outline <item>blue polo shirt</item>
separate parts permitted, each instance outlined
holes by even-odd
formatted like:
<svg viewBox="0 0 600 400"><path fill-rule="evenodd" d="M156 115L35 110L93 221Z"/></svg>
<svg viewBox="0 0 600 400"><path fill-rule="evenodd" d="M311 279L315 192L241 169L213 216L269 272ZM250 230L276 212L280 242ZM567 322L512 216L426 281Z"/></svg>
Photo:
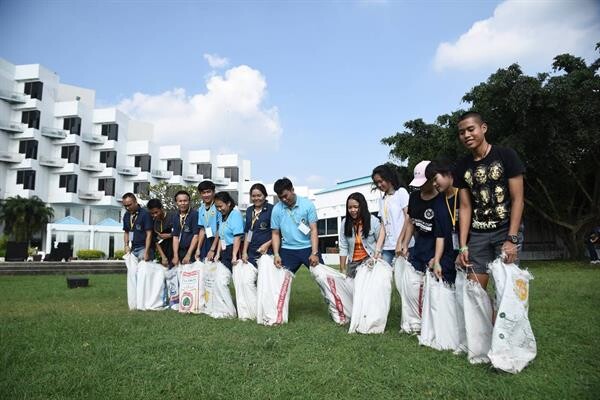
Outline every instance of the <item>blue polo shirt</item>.
<svg viewBox="0 0 600 400"><path fill-rule="evenodd" d="M262 245L272 239L271 226L271 217L273 208L273 205L265 202L262 208L256 217L254 213L254 206L249 207L246 211L245 229L244 230L245 233L252 231L252 237L248 248L250 252L255 251Z"/></svg>
<svg viewBox="0 0 600 400"><path fill-rule="evenodd" d="M145 246L146 232L148 230L152 231L153 227L153 221L148 211L140 206L138 206L138 210L132 214L128 211L126 211L123 217L123 230L126 232L133 232L132 247Z"/></svg>
<svg viewBox="0 0 600 400"><path fill-rule="evenodd" d="M181 214L178 212L173 214L173 236L179 238L179 248L189 248L191 242L194 235L198 234L199 230L198 222L198 211L192 209L183 219Z"/></svg>
<svg viewBox="0 0 600 400"><path fill-rule="evenodd" d="M228 215L226 220L222 221L219 226L219 236L220 240L224 242L227 246L232 245L234 240L235 236L239 236L243 235L244 231L244 225L243 218L241 213L236 206Z"/></svg>
<svg viewBox="0 0 600 400"><path fill-rule="evenodd" d="M204 203L201 204L198 211L198 215L197 224L201 229L203 228L210 227L212 231L213 237L217 234L218 227L218 223L221 218L221 214L216 208L214 201L207 211Z"/></svg>
<svg viewBox="0 0 600 400"><path fill-rule="evenodd" d="M295 205L291 209L282 202L277 203L273 208L271 218L271 230L280 230L282 238L282 248L294 250L303 249L311 247L310 236L310 231L307 235L303 233L297 228L302 221L309 228L311 223L316 223L318 219L315 206L309 199L303 197L297 196Z"/></svg>

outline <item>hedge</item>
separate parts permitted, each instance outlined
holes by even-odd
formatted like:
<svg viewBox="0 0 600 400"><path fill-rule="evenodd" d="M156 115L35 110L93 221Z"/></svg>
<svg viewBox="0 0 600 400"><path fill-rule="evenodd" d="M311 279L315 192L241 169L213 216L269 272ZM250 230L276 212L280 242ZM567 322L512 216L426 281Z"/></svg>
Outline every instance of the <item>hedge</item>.
<svg viewBox="0 0 600 400"><path fill-rule="evenodd" d="M83 260L95 260L104 259L105 257L105 253L99 250L88 249L86 250L78 250L77 253L77 258Z"/></svg>

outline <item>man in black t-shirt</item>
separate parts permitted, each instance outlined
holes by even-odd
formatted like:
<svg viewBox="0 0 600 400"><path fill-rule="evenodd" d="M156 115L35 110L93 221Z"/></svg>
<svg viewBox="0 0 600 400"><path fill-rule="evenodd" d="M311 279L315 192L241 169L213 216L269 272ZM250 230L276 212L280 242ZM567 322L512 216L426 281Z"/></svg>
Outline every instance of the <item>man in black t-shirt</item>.
<svg viewBox="0 0 600 400"><path fill-rule="evenodd" d="M173 223L174 216L172 213L168 213L163 209L161 201L158 199L150 199L147 204L147 208L153 220L153 242L160 257L162 265L170 268L173 266L171 261L173 257L173 245L172 247L173 237L172 233L174 221Z"/></svg>
<svg viewBox="0 0 600 400"><path fill-rule="evenodd" d="M469 279L479 281L483 288L487 288L488 276L488 264L501 254L505 255L504 262L509 263L518 262L518 255L522 241L521 222L524 205L524 190L523 177L525 167L513 149L489 144L486 139L487 125L478 112L467 112L459 118L458 129L459 139L471 153L458 162L455 173L455 185L459 190L460 202L459 215L460 235L459 264L469 269Z"/></svg>

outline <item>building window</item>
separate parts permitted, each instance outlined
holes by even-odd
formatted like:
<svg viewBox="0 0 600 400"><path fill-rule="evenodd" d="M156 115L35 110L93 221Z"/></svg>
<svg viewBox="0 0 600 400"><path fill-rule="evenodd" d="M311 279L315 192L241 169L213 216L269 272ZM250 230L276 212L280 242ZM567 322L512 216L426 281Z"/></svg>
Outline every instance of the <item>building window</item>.
<svg viewBox="0 0 600 400"><path fill-rule="evenodd" d="M77 175L71 174L67 175L60 175L59 180L59 187L62 188L66 188L66 192L71 193L76 193L77 191Z"/></svg>
<svg viewBox="0 0 600 400"><path fill-rule="evenodd" d="M31 98L34 99L42 100L43 84L41 81L37 81L33 82L26 82L25 84L24 93L30 95Z"/></svg>
<svg viewBox="0 0 600 400"><path fill-rule="evenodd" d="M133 190L134 194L138 194L149 195L150 190L150 186L149 182L134 182Z"/></svg>
<svg viewBox="0 0 600 400"><path fill-rule="evenodd" d="M322 219L317 221L317 225L318 235L338 235L338 222L336 217L332 217L334 218Z"/></svg>
<svg viewBox="0 0 600 400"><path fill-rule="evenodd" d="M61 150L61 158L66 159L68 163L78 164L79 158L79 146L75 145L70 145L72 146L63 146Z"/></svg>
<svg viewBox="0 0 600 400"><path fill-rule="evenodd" d="M37 159L38 141L36 140L22 140L19 144L19 153L24 154L25 154L25 158L30 159Z"/></svg>
<svg viewBox="0 0 600 400"><path fill-rule="evenodd" d="M239 168L237 167L224 167L224 176L225 178L229 178L232 182L239 182Z"/></svg>
<svg viewBox="0 0 600 400"><path fill-rule="evenodd" d="M212 165L209 163L204 163L202 164L197 164L197 174L202 175L204 179L211 179L212 175Z"/></svg>
<svg viewBox="0 0 600 400"><path fill-rule="evenodd" d="M167 160L167 169L168 171L172 171L174 175L178 175L181 176L182 174L182 160L180 159L176 159L174 160Z"/></svg>
<svg viewBox="0 0 600 400"><path fill-rule="evenodd" d="M40 114L41 114L39 110L31 110L29 111L23 111L22 114L22 118L21 122L31 128L39 129L40 119Z"/></svg>
<svg viewBox="0 0 600 400"><path fill-rule="evenodd" d="M71 134L80 135L81 131L81 118L79 117L70 117L64 119L63 128L63 129L69 131L70 133Z"/></svg>
<svg viewBox="0 0 600 400"><path fill-rule="evenodd" d="M106 178L102 179L98 179L98 190L100 191L104 191L105 195L110 196L114 196L115 194L115 179L113 178Z"/></svg>
<svg viewBox="0 0 600 400"><path fill-rule="evenodd" d="M116 166L116 159L117 155L116 151L101 151L100 154L100 162L105 164L107 168L115 168Z"/></svg>
<svg viewBox="0 0 600 400"><path fill-rule="evenodd" d="M139 156L135 156L135 167L140 167L141 171L150 172L151 168L151 156L149 155L137 155Z"/></svg>
<svg viewBox="0 0 600 400"><path fill-rule="evenodd" d="M35 176L36 174L34 170L20 170L18 171L17 172L17 184L21 184L23 185L23 189L34 190L35 190Z"/></svg>
<svg viewBox="0 0 600 400"><path fill-rule="evenodd" d="M101 133L103 136L107 136L107 139L117 141L118 139L118 124L114 123L109 123L111 124L103 124L102 127Z"/></svg>

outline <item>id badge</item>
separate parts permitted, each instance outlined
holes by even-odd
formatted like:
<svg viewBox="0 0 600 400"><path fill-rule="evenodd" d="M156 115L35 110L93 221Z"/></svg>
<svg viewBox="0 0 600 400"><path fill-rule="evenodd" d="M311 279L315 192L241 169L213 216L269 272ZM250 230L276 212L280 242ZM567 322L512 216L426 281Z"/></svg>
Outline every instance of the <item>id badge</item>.
<svg viewBox="0 0 600 400"><path fill-rule="evenodd" d="M129 236L129 241L132 242L133 240L134 234L131 230L128 234Z"/></svg>
<svg viewBox="0 0 600 400"><path fill-rule="evenodd" d="M302 221L298 226L298 228L302 233L306 235L309 234L310 230L310 228L304 224Z"/></svg>
<svg viewBox="0 0 600 400"><path fill-rule="evenodd" d="M459 250L460 246L458 234L457 232L452 232L452 239L453 249L455 250Z"/></svg>
<svg viewBox="0 0 600 400"><path fill-rule="evenodd" d="M206 238L212 238L214 236L212 230L212 228L210 227L205 227L205 230Z"/></svg>
<svg viewBox="0 0 600 400"><path fill-rule="evenodd" d="M222 239L221 242L221 250L224 251L225 251L227 246L225 242Z"/></svg>
<svg viewBox="0 0 600 400"><path fill-rule="evenodd" d="M246 241L249 243L251 243L253 235L253 231L251 230L250 229L247 233L246 237Z"/></svg>

